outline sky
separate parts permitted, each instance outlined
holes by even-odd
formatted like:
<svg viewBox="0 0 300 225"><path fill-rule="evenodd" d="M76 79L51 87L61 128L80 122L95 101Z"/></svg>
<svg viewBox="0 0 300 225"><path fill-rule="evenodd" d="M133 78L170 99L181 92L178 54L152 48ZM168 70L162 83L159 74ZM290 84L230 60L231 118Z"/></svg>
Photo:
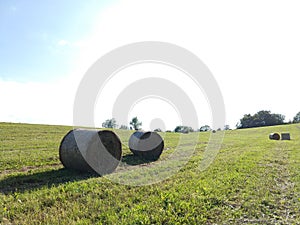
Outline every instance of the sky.
<svg viewBox="0 0 300 225"><path fill-rule="evenodd" d="M216 0L205 1L201 0L173 1L144 0L84 1L59 0L32 1L11 0L0 2L0 121L9 122L73 125L73 106L77 89L86 72L97 59L116 48L131 43L145 41L161 41L178 45L197 55L209 69L218 83L224 99L226 114L226 123L234 128L237 122L247 113L253 114L260 110L267 110L285 115L287 121L293 118L300 109L299 101L300 47L300 2L296 0L255 0L251 1L239 0L230 0L226 1ZM99 92L94 111L95 126L100 126L104 120L112 117L112 110L117 96L131 84L141 78L154 77L164 78L180 86L193 102L197 112L199 124L184 124L196 128L206 124L211 125L213 120L206 96L184 73L169 66L146 63L129 67L119 71ZM142 99L134 104L127 116L128 120L135 116L142 120L144 129L152 129L157 126L172 130L181 123L180 113L172 103L165 99L149 97ZM120 121L115 118L120 125L129 121Z"/></svg>

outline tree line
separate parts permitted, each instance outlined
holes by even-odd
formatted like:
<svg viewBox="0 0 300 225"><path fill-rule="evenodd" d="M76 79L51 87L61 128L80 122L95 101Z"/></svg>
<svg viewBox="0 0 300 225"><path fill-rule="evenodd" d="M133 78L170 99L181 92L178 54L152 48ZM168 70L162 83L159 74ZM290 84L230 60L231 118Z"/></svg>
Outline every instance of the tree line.
<svg viewBox="0 0 300 225"><path fill-rule="evenodd" d="M269 126L286 124L285 120L285 116L281 114L271 113L271 111L265 110L261 110L253 115L249 114L245 114L240 120L236 126L237 129L257 127ZM128 129L135 130L139 130L142 125L142 121L139 121L137 117L133 117L129 124L131 126L124 125L118 126L115 118L105 120L102 124L102 127L107 128L116 128L128 130ZM175 127L174 132L183 133L187 133L196 131L192 127L180 125ZM213 131L209 125L205 125L200 127L197 131L204 132L209 131ZM300 123L300 112L298 112L292 120L287 123ZM219 128L216 130L228 130L230 129L229 125L225 125L224 128ZM161 132L162 130L158 127L153 131ZM171 132L170 130L166 132Z"/></svg>
<svg viewBox="0 0 300 225"><path fill-rule="evenodd" d="M238 124L236 125L237 129L248 128L258 127L269 126L286 124L285 120L285 116L281 114L271 113L271 111L263 110L261 110L253 115L249 114L245 114L240 120ZM289 121L288 123L299 123L300 121L300 113L299 111L293 119L293 121Z"/></svg>
<svg viewBox="0 0 300 225"><path fill-rule="evenodd" d="M135 130L139 130L139 129L142 124L143 123L139 121L137 117L133 117L129 124L132 126L128 127L127 125L121 125L119 128L119 130L120 129L129 130L127 129ZM118 128L117 122L115 118L111 118L113 119L108 119L103 122L102 125L103 128Z"/></svg>

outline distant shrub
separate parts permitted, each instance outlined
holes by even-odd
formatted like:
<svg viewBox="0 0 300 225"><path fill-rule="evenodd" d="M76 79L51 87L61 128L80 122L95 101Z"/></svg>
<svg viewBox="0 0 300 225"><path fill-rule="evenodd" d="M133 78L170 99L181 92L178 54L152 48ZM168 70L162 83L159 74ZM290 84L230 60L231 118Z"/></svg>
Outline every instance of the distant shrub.
<svg viewBox="0 0 300 225"><path fill-rule="evenodd" d="M177 126L174 130L174 132L181 133L185 133L194 132L193 128L186 126Z"/></svg>
<svg viewBox="0 0 300 225"><path fill-rule="evenodd" d="M121 125L119 129L128 130L129 129L128 126L124 125Z"/></svg>
<svg viewBox="0 0 300 225"><path fill-rule="evenodd" d="M199 130L200 132L204 132L212 130L210 129L212 128L208 125L203 125L205 126L201 126Z"/></svg>

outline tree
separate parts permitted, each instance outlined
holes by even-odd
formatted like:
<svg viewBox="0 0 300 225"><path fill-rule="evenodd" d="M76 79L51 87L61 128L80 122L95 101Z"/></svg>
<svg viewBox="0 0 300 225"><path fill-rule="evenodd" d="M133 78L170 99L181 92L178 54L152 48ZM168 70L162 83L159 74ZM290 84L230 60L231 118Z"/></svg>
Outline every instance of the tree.
<svg viewBox="0 0 300 225"><path fill-rule="evenodd" d="M300 113L299 111L293 119L293 123L299 123L300 121Z"/></svg>
<svg viewBox="0 0 300 225"><path fill-rule="evenodd" d="M176 126L176 129L175 127L174 132L183 133L185 133L194 132L193 128L186 126Z"/></svg>
<svg viewBox="0 0 300 225"><path fill-rule="evenodd" d="M128 126L124 125L122 125L121 124L120 129L127 130L128 130Z"/></svg>
<svg viewBox="0 0 300 225"><path fill-rule="evenodd" d="M237 128L246 128L257 127L268 126L284 124L285 115L271 113L270 111L263 110L258 112L252 116L251 114L245 114L243 118L242 118L237 126Z"/></svg>
<svg viewBox="0 0 300 225"><path fill-rule="evenodd" d="M116 128L117 126L115 118L111 118L113 119L108 119L104 122L102 123L102 127L107 128Z"/></svg>
<svg viewBox="0 0 300 225"><path fill-rule="evenodd" d="M224 130L230 130L230 126L229 125L225 125L224 128Z"/></svg>
<svg viewBox="0 0 300 225"><path fill-rule="evenodd" d="M159 128L157 128L153 130L155 131L153 132L161 132L163 131Z"/></svg>
<svg viewBox="0 0 300 225"><path fill-rule="evenodd" d="M205 126L201 126L199 130L200 132L204 132L212 130L211 129L209 125L203 125Z"/></svg>
<svg viewBox="0 0 300 225"><path fill-rule="evenodd" d="M175 126L174 132L179 133L181 132L183 128L181 127L183 126L177 126L176 128Z"/></svg>
<svg viewBox="0 0 300 225"><path fill-rule="evenodd" d="M142 124L142 122L138 121L138 119L139 118L136 117L132 118L132 119L130 123L130 125L132 125L135 130L138 130L139 128Z"/></svg>

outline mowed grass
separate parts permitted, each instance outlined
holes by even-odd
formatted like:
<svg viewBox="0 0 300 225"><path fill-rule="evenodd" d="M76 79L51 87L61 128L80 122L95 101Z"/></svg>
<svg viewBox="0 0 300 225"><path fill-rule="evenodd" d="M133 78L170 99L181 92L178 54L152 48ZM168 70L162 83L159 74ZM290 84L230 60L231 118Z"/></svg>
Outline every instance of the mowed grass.
<svg viewBox="0 0 300 225"><path fill-rule="evenodd" d="M72 127L56 126L0 123L0 224L7 224L300 224L300 124L240 130L226 131L223 143L217 156L211 165L204 171L198 169L210 136L210 132L200 133L195 151L188 163L172 176L155 184L143 186L134 186L115 183L109 180L107 176L100 177L93 174L83 174L64 169L59 160L58 150L61 139ZM128 165L139 167L150 167L159 162L145 162L132 156L126 144L130 131L119 131L120 138L124 142L123 149L123 160L118 171L122 171ZM173 153L181 135L173 133L162 134L165 139L165 149L159 161L164 160ZM272 132L290 132L292 140L288 141L270 141L267 136ZM193 140L196 134L185 134Z"/></svg>

